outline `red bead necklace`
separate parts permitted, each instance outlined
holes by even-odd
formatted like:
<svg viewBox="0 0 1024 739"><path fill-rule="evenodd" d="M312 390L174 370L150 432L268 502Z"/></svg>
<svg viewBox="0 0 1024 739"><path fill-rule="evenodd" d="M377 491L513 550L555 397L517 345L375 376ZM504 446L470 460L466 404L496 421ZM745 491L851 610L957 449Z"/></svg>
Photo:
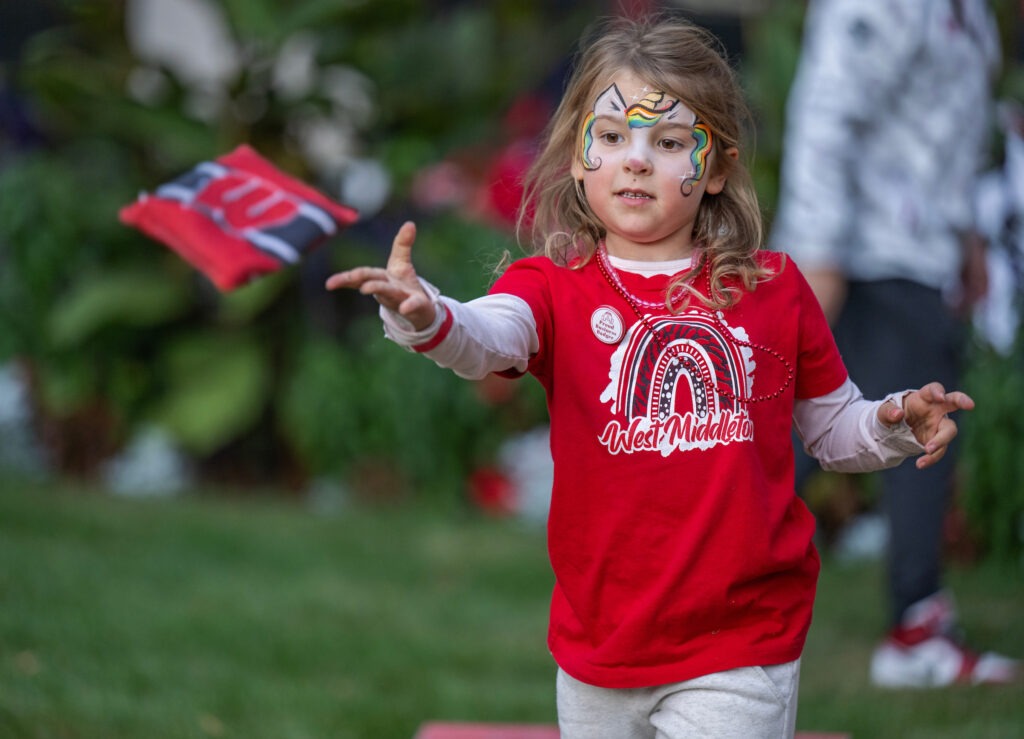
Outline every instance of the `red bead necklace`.
<svg viewBox="0 0 1024 739"><path fill-rule="evenodd" d="M643 300L631 294L625 286L611 262L602 243L597 250L597 264L605 279L612 288L630 307L639 320L646 328L663 352L667 352L670 359L679 356L684 350L678 345L668 346L653 326L645 313L641 312L641 306L651 309L665 309L667 304ZM726 388L718 387L706 388L735 402L744 403L753 403L775 399L782 395L792 382L794 375L791 363L776 350L765 345L736 338L730 330L722 323L717 311L709 310L702 306L694 306L710 315L723 336L736 346L760 351L774 357L786 368L787 376L783 385L771 394L757 395L749 397L739 397ZM711 278L706 259L701 266L701 273L705 274L708 294L711 295ZM681 288L671 295L670 305L674 305Z"/></svg>

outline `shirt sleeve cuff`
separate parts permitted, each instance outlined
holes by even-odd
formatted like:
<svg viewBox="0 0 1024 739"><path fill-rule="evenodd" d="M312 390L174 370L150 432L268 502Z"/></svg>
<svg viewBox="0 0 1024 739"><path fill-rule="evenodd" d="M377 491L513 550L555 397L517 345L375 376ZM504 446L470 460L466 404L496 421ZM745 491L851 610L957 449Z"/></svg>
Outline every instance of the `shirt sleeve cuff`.
<svg viewBox="0 0 1024 739"><path fill-rule="evenodd" d="M413 351L421 352L428 351L441 343L451 329L452 319L451 311L442 302L438 288L421 278L420 283L431 299L435 307L435 317L432 323L424 329L417 330L410 321L397 312L381 306L378 313L383 321L385 335L397 344Z"/></svg>

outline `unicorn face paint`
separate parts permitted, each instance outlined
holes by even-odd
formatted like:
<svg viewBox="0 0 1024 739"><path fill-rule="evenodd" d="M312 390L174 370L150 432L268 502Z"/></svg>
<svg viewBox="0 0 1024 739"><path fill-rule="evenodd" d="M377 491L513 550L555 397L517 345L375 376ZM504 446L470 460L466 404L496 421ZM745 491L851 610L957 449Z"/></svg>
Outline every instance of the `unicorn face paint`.
<svg viewBox="0 0 1024 739"><path fill-rule="evenodd" d="M662 91L649 91L645 85L641 91L645 93L642 99L627 106L623 96L617 85L613 84L598 97L594 108L584 120L582 133L580 158L584 169L595 170L601 166L601 158L591 158L594 145L594 126L600 115L607 115L614 119L623 116L629 129L652 128L664 119L670 121L688 121L692 131L693 144L689 154L692 173L681 179L681 190L684 195L690 195L694 183L702 179L707 167L707 158L712 146L712 135L708 126L698 121L697 116L679 101L669 97Z"/></svg>
<svg viewBox="0 0 1024 739"><path fill-rule="evenodd" d="M597 97L582 126L573 175L582 182L588 203L607 229L606 246L615 255L615 243L622 243L619 256L642 259L670 259L689 254L692 225L701 199L709 187L707 172L711 163L712 133L683 102L651 87L633 73L622 73L615 76ZM719 192L724 181L710 184L711 192Z"/></svg>

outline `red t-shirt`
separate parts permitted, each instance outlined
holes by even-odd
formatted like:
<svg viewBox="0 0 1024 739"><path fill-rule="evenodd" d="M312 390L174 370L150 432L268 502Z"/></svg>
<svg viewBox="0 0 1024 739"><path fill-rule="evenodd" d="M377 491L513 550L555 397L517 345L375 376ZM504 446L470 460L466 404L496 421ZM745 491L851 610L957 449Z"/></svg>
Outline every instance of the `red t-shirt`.
<svg viewBox="0 0 1024 739"><path fill-rule="evenodd" d="M560 267L540 256L514 262L490 292L516 295L530 304L541 346L528 367L546 389L550 418L554 477L547 544L556 580L551 607L549 646L557 663L574 678L601 687L626 688L665 684L742 666L783 663L800 656L810 622L819 563L812 541L815 519L795 493L791 428L794 398L818 397L837 389L847 374L817 300L794 264L775 252L761 252L760 262L779 273L715 318L701 307L674 316L663 308L643 308L661 343L601 272L595 258L579 269ZM661 304L668 278L619 273L623 286L638 299ZM776 397L756 402L736 402L733 398Z"/></svg>

